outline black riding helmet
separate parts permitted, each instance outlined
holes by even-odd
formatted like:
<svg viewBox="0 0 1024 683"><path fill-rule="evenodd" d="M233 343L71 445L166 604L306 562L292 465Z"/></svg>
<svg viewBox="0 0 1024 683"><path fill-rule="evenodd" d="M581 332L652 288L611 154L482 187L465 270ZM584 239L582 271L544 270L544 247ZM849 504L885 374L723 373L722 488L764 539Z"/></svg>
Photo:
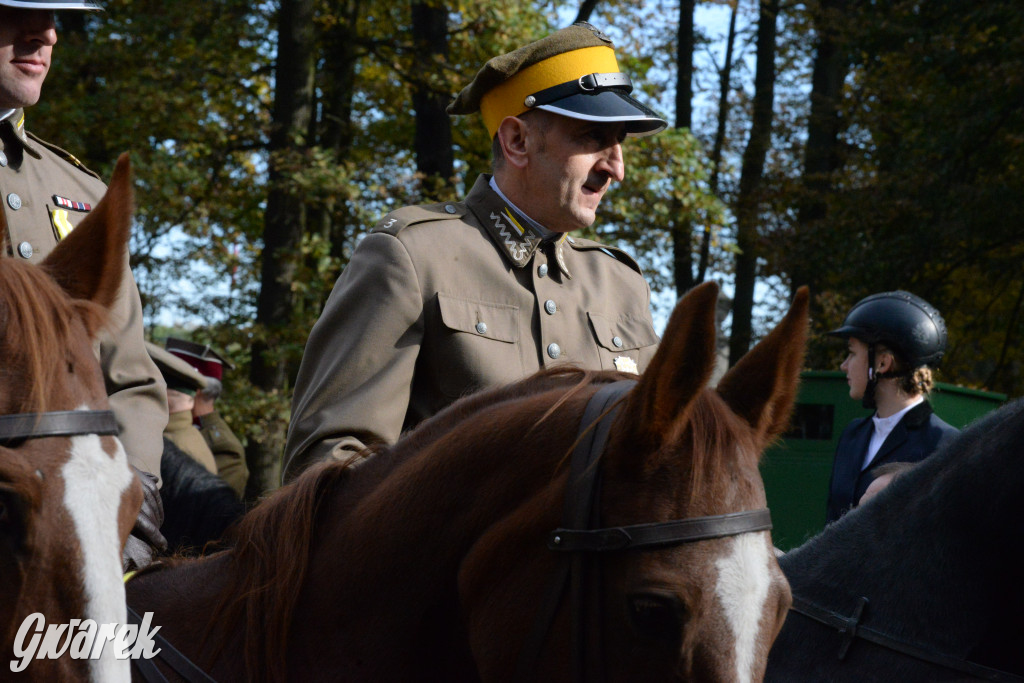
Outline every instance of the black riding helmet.
<svg viewBox="0 0 1024 683"><path fill-rule="evenodd" d="M938 310L921 298L909 292L899 290L871 295L861 300L849 311L842 326L826 334L843 338L854 337L868 345L868 380L862 402L866 408L875 408L874 392L879 376L873 372L876 344L881 343L891 350L909 366L906 372L899 373L893 372L885 373L886 378L911 374L915 368L925 366L938 367L947 346L947 332L945 323Z"/></svg>
<svg viewBox="0 0 1024 683"><path fill-rule="evenodd" d="M882 343L894 351L913 368L927 365L937 367L945 352L947 343L947 332L945 323L938 310L921 298L909 292L899 290L871 295L858 302L849 312L842 326L827 334L844 338L854 337L870 345Z"/></svg>

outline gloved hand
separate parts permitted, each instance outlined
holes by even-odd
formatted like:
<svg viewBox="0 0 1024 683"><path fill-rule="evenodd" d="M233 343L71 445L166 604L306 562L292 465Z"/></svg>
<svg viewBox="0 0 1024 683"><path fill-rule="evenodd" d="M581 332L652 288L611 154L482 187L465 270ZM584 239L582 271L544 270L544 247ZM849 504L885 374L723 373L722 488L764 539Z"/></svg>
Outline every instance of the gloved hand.
<svg viewBox="0 0 1024 683"><path fill-rule="evenodd" d="M127 539L123 553L124 571L142 569L152 561L154 551L162 551L167 549L167 541L160 531L164 516L163 508L156 477L131 465L134 473L141 483L144 495L142 505L131 534Z"/></svg>

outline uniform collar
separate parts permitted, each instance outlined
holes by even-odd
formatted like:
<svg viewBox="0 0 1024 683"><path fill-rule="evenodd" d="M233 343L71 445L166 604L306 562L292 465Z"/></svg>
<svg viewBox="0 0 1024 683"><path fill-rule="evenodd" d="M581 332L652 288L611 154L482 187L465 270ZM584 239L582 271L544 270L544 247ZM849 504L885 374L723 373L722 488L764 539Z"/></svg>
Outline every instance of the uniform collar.
<svg viewBox="0 0 1024 683"><path fill-rule="evenodd" d="M25 128L25 114L23 109L15 109L6 117L0 121L0 132L5 133L0 137L0 141L5 149L9 145L15 145L19 144L24 150L29 152L33 156L37 158L41 156L35 147L34 143L28 135ZM9 134L13 132L13 137Z"/></svg>
<svg viewBox="0 0 1024 683"><path fill-rule="evenodd" d="M566 233L555 233L546 230L524 214L491 185L491 174L481 174L466 199L466 204L474 213L496 245L517 269L526 267L541 244L552 244L556 263L565 276L572 278L565 262L564 250L569 238Z"/></svg>

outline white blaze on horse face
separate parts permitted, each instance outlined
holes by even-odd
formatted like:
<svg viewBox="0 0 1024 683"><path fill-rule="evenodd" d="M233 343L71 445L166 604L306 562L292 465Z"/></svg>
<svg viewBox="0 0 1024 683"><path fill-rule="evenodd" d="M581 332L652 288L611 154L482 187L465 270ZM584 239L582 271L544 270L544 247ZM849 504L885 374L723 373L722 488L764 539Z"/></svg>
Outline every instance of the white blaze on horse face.
<svg viewBox="0 0 1024 683"><path fill-rule="evenodd" d="M773 560L763 533L745 533L728 539L732 551L723 555L715 562L718 573L716 592L734 637L734 659L736 670L736 682L749 683L752 677L761 626L771 583L770 564Z"/></svg>
<svg viewBox="0 0 1024 683"><path fill-rule="evenodd" d="M82 576L86 613L81 617L92 619L98 624L125 624L127 616L121 559L121 546L118 528L118 515L123 495L132 483L133 474L128 466L125 452L119 440L113 458L103 450L101 438L95 434L71 437L71 456L62 469L65 493L64 502L77 534L83 559ZM117 660L114 655L114 648L107 644L99 659L90 660L92 681L130 681L130 660Z"/></svg>

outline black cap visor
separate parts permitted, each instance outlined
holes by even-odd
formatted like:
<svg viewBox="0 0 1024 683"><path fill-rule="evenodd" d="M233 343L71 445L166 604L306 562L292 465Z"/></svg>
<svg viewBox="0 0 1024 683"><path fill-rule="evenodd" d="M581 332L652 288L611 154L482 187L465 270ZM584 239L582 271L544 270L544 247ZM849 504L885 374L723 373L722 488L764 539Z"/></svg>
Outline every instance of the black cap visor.
<svg viewBox="0 0 1024 683"><path fill-rule="evenodd" d="M604 89L593 93L579 93L535 107L571 118L583 120L609 122L626 122L626 134L633 137L640 137L657 133L667 128L667 122L650 109L641 104L621 90L611 89Z"/></svg>
<svg viewBox="0 0 1024 683"><path fill-rule="evenodd" d="M90 0L73 1L61 0L0 0L0 5L16 8L27 9L60 10L76 10L101 11L101 7Z"/></svg>

